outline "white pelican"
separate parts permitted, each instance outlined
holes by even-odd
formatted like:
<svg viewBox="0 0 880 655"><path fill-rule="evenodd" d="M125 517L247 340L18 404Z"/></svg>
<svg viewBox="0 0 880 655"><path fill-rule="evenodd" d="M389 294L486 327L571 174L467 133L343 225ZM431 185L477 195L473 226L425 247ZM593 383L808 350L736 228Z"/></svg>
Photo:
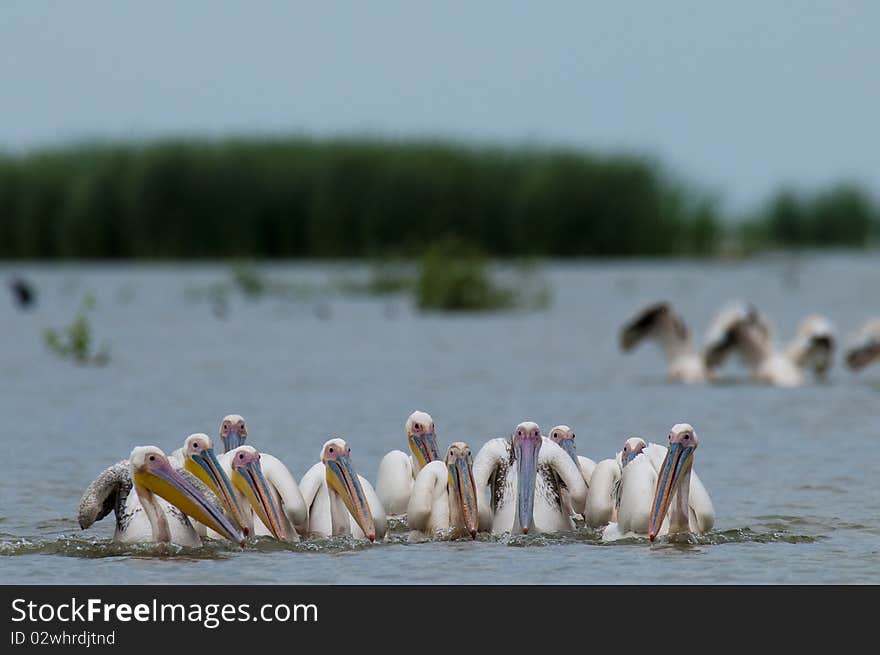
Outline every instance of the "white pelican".
<svg viewBox="0 0 880 655"><path fill-rule="evenodd" d="M851 340L846 353L846 361L851 370L857 371L880 359L880 318L872 318L865 323Z"/></svg>
<svg viewBox="0 0 880 655"><path fill-rule="evenodd" d="M692 472L693 454L698 444L698 438L692 426L683 423L674 425L669 434L669 449L650 443L623 466L619 486L619 503L616 522L609 523L603 533L603 539L607 541L633 536L648 536L652 541L659 534L683 532L703 533L711 529L714 524L715 514L711 499L696 474ZM674 495L673 510L666 521L666 511Z"/></svg>
<svg viewBox="0 0 880 655"><path fill-rule="evenodd" d="M154 446L134 447L128 461L122 461L107 469L88 486L80 501L78 519L83 530L112 511L116 514L116 525L113 540L120 543L159 542L193 547L201 545L201 540L187 515L234 542L243 545L244 537L230 522L219 508L195 487L202 485L194 478L180 473L173 468L161 449ZM130 493L133 486L136 494Z"/></svg>
<svg viewBox="0 0 880 655"><path fill-rule="evenodd" d="M214 453L212 440L206 434L195 434L188 437L183 448L177 451L171 456L182 460L182 466L208 486L222 502L228 513L241 528L245 536L270 534L278 539L286 541L298 541L297 535L291 521L304 527L307 522L307 511L298 487L287 469L270 454L265 457L268 470L264 473L260 454L252 446L242 446L223 455L218 459Z"/></svg>
<svg viewBox="0 0 880 655"><path fill-rule="evenodd" d="M246 514L247 523L255 535L270 535L282 541L294 542L299 541L299 533L305 533L308 528L308 507L298 485L287 468L280 460L249 445L242 445L221 456L220 461L236 490L246 498L252 511Z"/></svg>
<svg viewBox="0 0 880 655"><path fill-rule="evenodd" d="M261 495L253 496L245 490L250 487L235 484L245 494L257 516L250 514L246 518L252 523L255 536L270 535L285 541L298 541L300 535L305 533L308 525L308 507L295 479L283 462L276 457L266 452L254 450L262 476L262 483L266 485L268 498L276 504L275 509L281 513L275 516L258 501ZM240 471L241 476L236 476L233 471L238 471L227 456L231 452L243 446L248 437L248 433L244 417L237 414L231 414L224 417L221 423L219 433L224 445L224 455L220 458L232 481L241 483L247 476L244 470ZM253 461L253 453L248 455L248 461ZM271 519L272 526L266 522Z"/></svg>
<svg viewBox="0 0 880 655"><path fill-rule="evenodd" d="M834 344L833 328L828 320L818 315L807 316L800 324L797 335L784 350L778 350L773 343L772 332L769 322L752 307L740 303L730 305L727 309L731 318L710 334L705 351L707 366L719 367L729 353L736 352L750 371L753 379L757 382L779 386L799 386L805 382L807 372L811 369L818 377L824 375L830 365Z"/></svg>
<svg viewBox="0 0 880 655"><path fill-rule="evenodd" d="M322 448L321 460L308 470L299 483L309 510L308 533L322 536L349 535L368 538L372 543L377 537L382 540L386 531L385 511L375 491L366 479L356 474L351 461L349 445L338 437L326 442Z"/></svg>
<svg viewBox="0 0 880 655"><path fill-rule="evenodd" d="M547 533L573 530L574 526L568 507L564 506L561 492L563 485L567 488L573 506L583 505L587 490L582 474L569 455L557 444L541 435L539 426L533 422L519 423L511 439L500 438L492 439L481 448L474 461L473 472L480 498L478 508L486 519L491 515L492 534L508 532L526 534L530 532ZM485 488L490 487L491 499L486 511L481 509L485 504Z"/></svg>
<svg viewBox="0 0 880 655"><path fill-rule="evenodd" d="M386 454L380 462L377 474L376 491L386 513L390 516L400 516L405 513L414 482L421 469L429 463L441 459L437 445L433 418L428 413L417 410L410 415L405 424L405 430L412 455L408 455L400 450L394 450Z"/></svg>
<svg viewBox="0 0 880 655"><path fill-rule="evenodd" d="M236 493L228 476L230 472L222 467L214 451L213 442L207 434L195 433L188 436L182 448L175 450L168 459L176 469L184 469L197 478L209 488L220 501L227 514L247 538L252 531L252 526L245 518L244 505ZM206 535L205 527L199 522L196 527L201 537ZM216 537L217 533L215 532L209 536Z"/></svg>
<svg viewBox="0 0 880 655"><path fill-rule="evenodd" d="M409 537L411 541L428 539L438 536L461 537L468 535L475 539L479 527L477 493L472 470L473 462L470 449L466 443L454 442L447 451L445 461L432 461L422 468L415 481L407 508L407 519L411 532Z"/></svg>
<svg viewBox="0 0 880 655"><path fill-rule="evenodd" d="M591 459L578 455L576 447L576 435L568 425L558 425L551 430L548 438L566 451L581 473L587 488L587 497L590 493L590 482L596 463ZM585 509L584 505L574 506L567 488L562 488L562 496L564 505L570 508L571 514L583 516Z"/></svg>
<svg viewBox="0 0 880 655"><path fill-rule="evenodd" d="M630 461L647 447L647 443L639 437L631 437L625 442L623 450L613 459L601 460L596 466L592 475L584 513L584 520L588 526L596 528L603 527L612 522L617 522L617 512L619 501L620 482L622 471Z"/></svg>
<svg viewBox="0 0 880 655"><path fill-rule="evenodd" d="M692 342L686 325L679 315L674 312L670 304L666 302L659 302L645 308L622 327L620 343L623 351L630 351L643 339L656 339L668 360L668 376L671 381L691 384L706 382L709 377L702 355L697 351Z"/></svg>

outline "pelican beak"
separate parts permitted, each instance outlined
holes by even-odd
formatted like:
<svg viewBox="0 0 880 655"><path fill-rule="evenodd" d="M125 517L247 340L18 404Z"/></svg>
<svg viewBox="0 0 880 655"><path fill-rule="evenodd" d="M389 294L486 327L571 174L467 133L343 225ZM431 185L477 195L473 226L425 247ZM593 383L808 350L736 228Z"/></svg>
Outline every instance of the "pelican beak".
<svg viewBox="0 0 880 655"><path fill-rule="evenodd" d="M358 477L352 466L350 456L345 453L334 458L326 460L326 479L328 484L342 499L350 513L369 540L374 543L376 537L374 521Z"/></svg>
<svg viewBox="0 0 880 655"><path fill-rule="evenodd" d="M441 459L436 440L435 434L433 433L416 433L409 435L410 447L413 454L418 460L421 467L426 466L429 462Z"/></svg>
<svg viewBox="0 0 880 655"><path fill-rule="evenodd" d="M197 521L243 547L244 538L221 511L210 502L166 462L161 462L147 470L135 471L134 478L136 483L158 495Z"/></svg>
<svg viewBox="0 0 880 655"><path fill-rule="evenodd" d="M568 453L572 460L580 471L580 466L577 455L575 441L571 437L566 437L558 444Z"/></svg>
<svg viewBox="0 0 880 655"><path fill-rule="evenodd" d="M470 456L458 455L453 462L447 464L449 473L449 482L460 508L465 526L472 538L476 539L478 527L478 518L476 488L472 470L472 460Z"/></svg>
<svg viewBox="0 0 880 655"><path fill-rule="evenodd" d="M224 452L228 452L239 447L245 443L245 439L238 430L234 431L230 431L228 435L221 435L224 447Z"/></svg>
<svg viewBox="0 0 880 655"><path fill-rule="evenodd" d="M518 492L517 511L520 525L524 534L528 533L532 526L538 455L541 444L540 440L522 439L515 443L515 456L518 467Z"/></svg>
<svg viewBox="0 0 880 655"><path fill-rule="evenodd" d="M233 468L232 481L236 488L245 495L254 511L276 539L287 542L287 536L280 513L273 492L263 474L258 457L242 463L234 461Z"/></svg>
<svg viewBox="0 0 880 655"><path fill-rule="evenodd" d="M249 529L233 490L231 482L219 463L213 449L214 448L204 450L200 453L194 454L187 458L184 465L187 470L201 480L212 489L221 501L229 514L240 527L244 535L248 537Z"/></svg>
<svg viewBox="0 0 880 655"><path fill-rule="evenodd" d="M649 528L649 539L654 541L665 517L672 497L678 490L683 479L692 466L694 447L685 447L679 443L671 443L668 449L667 454L661 467L657 485L651 509Z"/></svg>

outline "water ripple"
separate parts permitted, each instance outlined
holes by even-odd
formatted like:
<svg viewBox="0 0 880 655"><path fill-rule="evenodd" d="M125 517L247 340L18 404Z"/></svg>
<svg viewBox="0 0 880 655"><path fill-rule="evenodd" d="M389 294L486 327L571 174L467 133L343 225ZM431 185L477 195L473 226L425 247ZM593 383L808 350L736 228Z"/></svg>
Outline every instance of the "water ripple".
<svg viewBox="0 0 880 655"><path fill-rule="evenodd" d="M398 529L388 534L384 541L372 544L363 539L346 536L338 536L327 538L311 538L295 543L280 542L270 537L260 537L250 540L242 550L227 542L212 540L197 548L185 547L172 544L120 544L107 540L63 535L56 539L33 537L16 537L0 539L0 557L41 554L88 558L122 557L226 560L238 553L275 553L279 552L337 554L350 553L395 545L416 545L409 542L407 533ZM673 537L661 537L653 544L646 538L636 537L607 542L602 540L601 531L585 528L569 533L524 535L489 535L481 532L475 541L519 548L571 545L606 546L637 545L657 547L670 546L707 546L743 543L772 543L807 544L828 538L822 535L809 535L793 533L784 530L758 531L745 527L711 532L701 535L677 535ZM462 539L461 544L468 544L471 539Z"/></svg>

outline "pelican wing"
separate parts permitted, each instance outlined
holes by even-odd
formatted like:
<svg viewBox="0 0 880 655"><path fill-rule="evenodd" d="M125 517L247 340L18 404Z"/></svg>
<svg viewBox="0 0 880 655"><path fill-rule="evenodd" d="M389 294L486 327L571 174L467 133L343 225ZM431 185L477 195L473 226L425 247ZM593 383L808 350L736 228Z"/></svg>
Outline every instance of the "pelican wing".
<svg viewBox="0 0 880 655"><path fill-rule="evenodd" d="M578 463L581 474L589 491L591 478L596 466L596 462L591 459L578 455Z"/></svg>
<svg viewBox="0 0 880 655"><path fill-rule="evenodd" d="M260 464L267 482L277 491L284 511L291 523L301 535L308 527L308 507L300 488L287 467L277 458L267 453L260 452Z"/></svg>
<svg viewBox="0 0 880 655"><path fill-rule="evenodd" d="M657 474L652 461L643 451L632 460L623 470L621 474L619 497L618 521L617 525L622 533L647 534L649 526L651 506L657 483Z"/></svg>
<svg viewBox="0 0 880 655"><path fill-rule="evenodd" d="M385 510L374 488L368 480L362 476L358 475L368 506L372 515L377 539L381 539L385 536L387 529L387 523ZM352 529L352 533L355 534L355 527L360 532L362 532L353 517L351 517Z"/></svg>
<svg viewBox="0 0 880 655"><path fill-rule="evenodd" d="M880 318L869 319L861 328L856 335L850 339L846 354L847 365L853 370L859 370L880 358Z"/></svg>
<svg viewBox="0 0 880 655"><path fill-rule="evenodd" d="M435 503L441 496L447 493L448 471L445 463L440 461L432 461L422 468L417 476L413 485L406 511L407 515L407 522L410 529L425 532L430 531L432 509Z"/></svg>
<svg viewBox="0 0 880 655"><path fill-rule="evenodd" d="M306 473L300 481L300 490L309 512L309 517L313 516L315 501L319 492L325 484L325 465L321 462L316 462ZM310 526L309 531L312 531Z"/></svg>
<svg viewBox="0 0 880 655"><path fill-rule="evenodd" d="M82 496L79 504L78 517L79 523L82 529L86 529L113 511L116 513L117 519L121 516L121 511L133 486L128 460L122 460L104 470L96 479L89 484Z"/></svg>
<svg viewBox="0 0 880 655"><path fill-rule="evenodd" d="M385 455L381 461L377 473L377 480L376 491L388 515L397 516L407 511L407 506L413 487L414 481L412 457L399 450L393 450Z"/></svg>
<svg viewBox="0 0 880 655"><path fill-rule="evenodd" d="M494 515L501 501L505 488L505 483L512 456L510 440L505 438L495 438L487 442L480 450L474 459L473 466L473 474L478 497L479 530L491 529ZM486 490L487 486L490 494L487 503Z"/></svg>
<svg viewBox="0 0 880 655"><path fill-rule="evenodd" d="M672 312L670 304L666 302L658 302L644 308L634 317L623 326L620 339L621 349L625 351L631 350L642 340L659 330L666 330L678 340L687 340L688 336L687 328L682 320Z"/></svg>
<svg viewBox="0 0 880 655"><path fill-rule="evenodd" d="M579 466L575 465L570 456L557 444L546 437L542 437L542 444L539 456L539 466L544 465L550 467L559 480L566 487L571 498L572 508L583 508L587 494L587 486Z"/></svg>
<svg viewBox="0 0 880 655"><path fill-rule="evenodd" d="M589 492L586 499L584 519L589 526L598 528L607 524L615 519L616 496L615 492L619 485L621 469L619 463L613 459L605 459L597 463L591 477Z"/></svg>

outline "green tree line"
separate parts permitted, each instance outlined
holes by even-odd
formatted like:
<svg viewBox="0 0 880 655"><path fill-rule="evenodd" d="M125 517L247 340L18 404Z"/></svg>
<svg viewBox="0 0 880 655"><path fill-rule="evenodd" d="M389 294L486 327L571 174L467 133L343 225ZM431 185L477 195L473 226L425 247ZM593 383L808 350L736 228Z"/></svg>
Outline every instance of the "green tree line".
<svg viewBox="0 0 880 655"><path fill-rule="evenodd" d="M405 256L422 253L435 240L458 236L493 256L548 256L713 255L733 237L748 247L787 246L864 245L877 236L880 212L868 193L846 185L808 197L785 191L733 231L712 196L668 175L656 161L631 155L600 155L578 150L476 146L432 141L393 141L362 139L256 139L172 140L142 143L74 146L0 157L0 238L4 258L169 258Z"/></svg>

